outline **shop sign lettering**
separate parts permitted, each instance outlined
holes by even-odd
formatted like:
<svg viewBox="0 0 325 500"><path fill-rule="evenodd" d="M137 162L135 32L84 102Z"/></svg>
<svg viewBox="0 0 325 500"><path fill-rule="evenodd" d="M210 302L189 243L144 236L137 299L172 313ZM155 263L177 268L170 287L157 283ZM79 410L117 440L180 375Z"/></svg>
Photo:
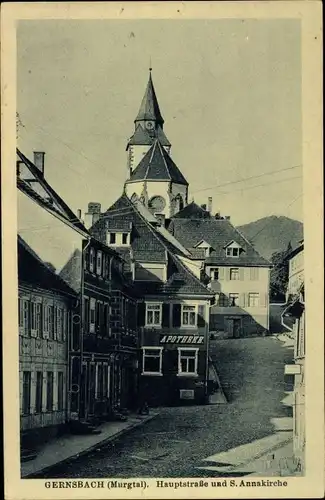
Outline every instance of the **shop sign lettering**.
<svg viewBox="0 0 325 500"><path fill-rule="evenodd" d="M197 336L199 335L193 336L180 335L176 336L170 335L165 335L160 338L160 344L171 344L175 343L188 344L196 344L196 345L205 343L204 342L204 336Z"/></svg>

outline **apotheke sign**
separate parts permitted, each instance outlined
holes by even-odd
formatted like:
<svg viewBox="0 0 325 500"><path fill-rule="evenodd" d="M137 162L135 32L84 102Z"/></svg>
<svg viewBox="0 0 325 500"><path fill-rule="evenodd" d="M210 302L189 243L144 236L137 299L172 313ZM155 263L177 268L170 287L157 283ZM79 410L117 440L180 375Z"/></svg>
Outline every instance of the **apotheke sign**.
<svg viewBox="0 0 325 500"><path fill-rule="evenodd" d="M175 336L171 335L165 335L160 338L160 344L172 344L176 343L187 344L203 344L204 342L204 336L200 336L198 335L194 336L182 335Z"/></svg>

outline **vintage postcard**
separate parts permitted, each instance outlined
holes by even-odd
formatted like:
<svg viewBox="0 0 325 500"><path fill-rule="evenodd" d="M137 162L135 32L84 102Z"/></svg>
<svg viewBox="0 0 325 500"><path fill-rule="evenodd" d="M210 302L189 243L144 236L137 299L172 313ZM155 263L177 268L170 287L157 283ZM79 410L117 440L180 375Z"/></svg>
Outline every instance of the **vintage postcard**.
<svg viewBox="0 0 325 500"><path fill-rule="evenodd" d="M321 52L322 42L321 3L316 1L231 2L107 2L3 4L1 13L2 107L3 342L5 455L5 496L6 500L130 498L298 498L324 496L324 413L322 115Z"/></svg>

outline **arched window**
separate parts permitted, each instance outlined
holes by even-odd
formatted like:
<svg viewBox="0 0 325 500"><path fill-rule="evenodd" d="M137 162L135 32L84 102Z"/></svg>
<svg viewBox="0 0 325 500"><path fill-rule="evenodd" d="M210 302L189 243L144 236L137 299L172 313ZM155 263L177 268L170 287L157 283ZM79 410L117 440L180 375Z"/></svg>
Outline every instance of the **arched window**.
<svg viewBox="0 0 325 500"><path fill-rule="evenodd" d="M175 199L176 203L175 209L176 207L176 213L180 211L184 208L184 202L182 196L179 194L178 194Z"/></svg>

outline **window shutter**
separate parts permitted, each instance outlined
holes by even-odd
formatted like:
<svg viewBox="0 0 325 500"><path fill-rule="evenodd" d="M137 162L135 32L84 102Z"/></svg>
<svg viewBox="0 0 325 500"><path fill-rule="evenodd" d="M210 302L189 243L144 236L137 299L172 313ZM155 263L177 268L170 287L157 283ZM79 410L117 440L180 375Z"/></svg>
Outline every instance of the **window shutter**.
<svg viewBox="0 0 325 500"><path fill-rule="evenodd" d="M198 326L200 327L204 327L206 322L205 321L205 312L206 306L204 305L199 305L198 308Z"/></svg>
<svg viewBox="0 0 325 500"><path fill-rule="evenodd" d="M54 305L53 310L53 340L57 340L57 332L58 314L58 309L56 305Z"/></svg>
<svg viewBox="0 0 325 500"><path fill-rule="evenodd" d="M224 275L225 275L224 279L226 280L230 280L230 268L228 267L224 269Z"/></svg>
<svg viewBox="0 0 325 500"><path fill-rule="evenodd" d="M89 329L90 333L94 333L95 331L95 325L96 317L95 319L96 311L96 301L94 298L90 298L90 308Z"/></svg>
<svg viewBox="0 0 325 500"><path fill-rule="evenodd" d="M244 281L245 277L245 269L243 268L239 268L239 279L242 281Z"/></svg>
<svg viewBox="0 0 325 500"><path fill-rule="evenodd" d="M259 305L262 307L266 307L266 298L267 294L266 293L263 293L259 294Z"/></svg>
<svg viewBox="0 0 325 500"><path fill-rule="evenodd" d="M145 303L141 302L142 303L138 303L137 320L138 327L139 326L144 326L145 324Z"/></svg>
<svg viewBox="0 0 325 500"><path fill-rule="evenodd" d="M219 270L219 280L223 280L224 278L224 274L225 268L220 267Z"/></svg>
<svg viewBox="0 0 325 500"><path fill-rule="evenodd" d="M181 304L174 304L173 307L173 326L176 327L180 327L181 325Z"/></svg>
<svg viewBox="0 0 325 500"><path fill-rule="evenodd" d="M239 304L241 307L245 307L246 303L246 296L245 296L246 294L245 293L241 293L240 295L240 299Z"/></svg>
<svg viewBox="0 0 325 500"><path fill-rule="evenodd" d="M47 339L49 338L48 321L48 313L49 315L48 308L48 304L45 302L43 305L43 339Z"/></svg>
<svg viewBox="0 0 325 500"><path fill-rule="evenodd" d="M162 326L165 327L169 327L169 320L170 304L166 303L163 303L162 306Z"/></svg>

